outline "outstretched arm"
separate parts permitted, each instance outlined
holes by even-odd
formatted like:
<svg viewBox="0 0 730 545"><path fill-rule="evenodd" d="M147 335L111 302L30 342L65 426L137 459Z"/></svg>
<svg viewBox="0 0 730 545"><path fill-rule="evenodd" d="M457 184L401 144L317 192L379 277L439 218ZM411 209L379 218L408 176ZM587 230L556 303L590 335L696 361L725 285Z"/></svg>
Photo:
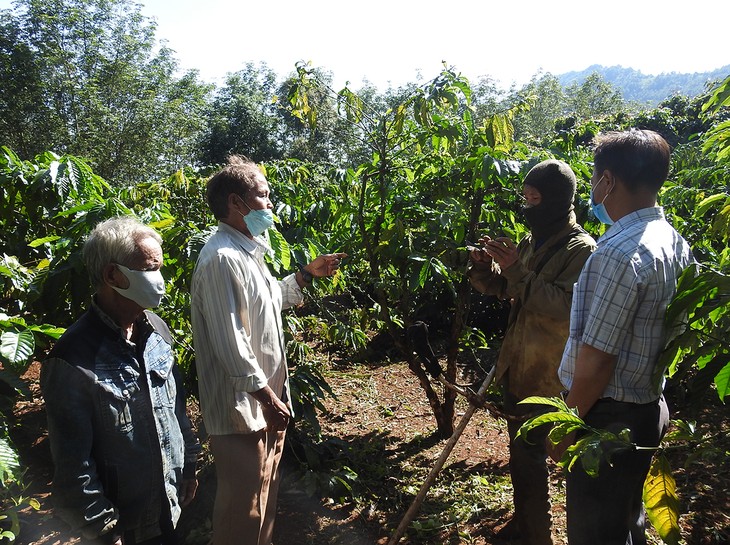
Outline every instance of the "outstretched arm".
<svg viewBox="0 0 730 545"><path fill-rule="evenodd" d="M348 254L340 252L341 253L324 254L319 256L303 268L303 270L296 273L296 280L298 285L302 288L309 285L312 281L307 281L307 273L316 278L334 275L339 268L342 259L346 258Z"/></svg>

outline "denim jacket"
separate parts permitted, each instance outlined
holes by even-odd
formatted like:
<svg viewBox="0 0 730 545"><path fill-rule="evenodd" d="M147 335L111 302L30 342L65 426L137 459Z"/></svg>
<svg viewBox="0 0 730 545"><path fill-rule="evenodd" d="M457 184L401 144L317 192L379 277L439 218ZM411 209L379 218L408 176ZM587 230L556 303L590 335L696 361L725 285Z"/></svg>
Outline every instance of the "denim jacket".
<svg viewBox="0 0 730 545"><path fill-rule="evenodd" d="M41 386L46 405L50 446L55 468L52 487L55 512L88 539L105 538L132 531L137 542L160 535L159 521L165 497L168 502L173 524L177 523L181 510L177 496L184 476L194 478L196 457L201 450L185 411L185 398L178 369L175 363L169 329L159 317L146 310L137 323L142 332L136 345L126 340L117 326L93 303L92 308L70 327L54 346L41 370Z"/></svg>

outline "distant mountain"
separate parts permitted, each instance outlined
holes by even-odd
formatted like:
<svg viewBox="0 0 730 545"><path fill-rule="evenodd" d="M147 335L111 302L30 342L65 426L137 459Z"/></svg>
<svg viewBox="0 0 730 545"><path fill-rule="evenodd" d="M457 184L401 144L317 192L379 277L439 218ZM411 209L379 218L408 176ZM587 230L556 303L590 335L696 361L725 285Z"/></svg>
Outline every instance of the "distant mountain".
<svg viewBox="0 0 730 545"><path fill-rule="evenodd" d="M730 65L708 72L688 73L664 73L657 75L646 75L635 69L618 66L606 67L599 65L592 65L584 70L570 72L556 76L564 88L575 83L582 83L586 78L594 73L600 74L604 80L621 90L624 100L654 106L663 100L675 94L680 94L692 97L704 92L707 83L720 81L730 75Z"/></svg>

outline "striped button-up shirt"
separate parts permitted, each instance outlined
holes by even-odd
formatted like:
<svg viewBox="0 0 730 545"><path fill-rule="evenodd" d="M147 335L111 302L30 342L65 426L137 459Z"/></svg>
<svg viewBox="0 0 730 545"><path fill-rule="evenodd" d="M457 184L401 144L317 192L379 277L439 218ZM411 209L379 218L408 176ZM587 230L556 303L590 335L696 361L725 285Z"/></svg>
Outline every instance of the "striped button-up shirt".
<svg viewBox="0 0 730 545"><path fill-rule="evenodd" d="M666 220L661 207L649 207L626 215L609 228L599 240L597 249L586 262L574 289L569 336L558 373L562 384L569 390L572 385L576 361L580 345L585 344L617 357L615 370L602 396L617 400L636 403L649 403L659 398L663 387L662 377L656 368L659 354L668 340L664 320L666 308L676 292L677 280L683 270L693 262L690 246Z"/></svg>
<svg viewBox="0 0 730 545"><path fill-rule="evenodd" d="M201 408L207 432L214 435L249 433L263 429L266 425L260 406L251 394L267 385L283 400L288 403L288 379L281 314L282 309L302 302L303 296L293 273L279 282L272 276L264 260L268 247L261 237L251 239L225 223L219 223L217 231L204 246L197 261L191 285L191 314Z"/></svg>

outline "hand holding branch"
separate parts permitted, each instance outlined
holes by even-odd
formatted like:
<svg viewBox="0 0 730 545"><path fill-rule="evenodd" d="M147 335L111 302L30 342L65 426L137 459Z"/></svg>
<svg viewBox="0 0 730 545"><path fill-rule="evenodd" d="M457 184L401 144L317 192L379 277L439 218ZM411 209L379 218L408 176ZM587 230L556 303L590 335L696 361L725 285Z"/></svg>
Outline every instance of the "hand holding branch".
<svg viewBox="0 0 730 545"><path fill-rule="evenodd" d="M494 260L503 271L513 265L519 258L517 247L512 240L506 237L498 237L498 238L488 240L485 245L485 250Z"/></svg>
<svg viewBox="0 0 730 545"><path fill-rule="evenodd" d="M488 253L486 249L486 245L492 238L485 236L479 239L476 245L467 242L468 246L466 247L470 250L469 259L476 265L490 265L492 262L492 258Z"/></svg>
<svg viewBox="0 0 730 545"><path fill-rule="evenodd" d="M304 268L308 272L314 277L320 277L331 276L335 274L339 267L342 259L346 258L348 254L341 252L340 253L324 254L317 257Z"/></svg>

